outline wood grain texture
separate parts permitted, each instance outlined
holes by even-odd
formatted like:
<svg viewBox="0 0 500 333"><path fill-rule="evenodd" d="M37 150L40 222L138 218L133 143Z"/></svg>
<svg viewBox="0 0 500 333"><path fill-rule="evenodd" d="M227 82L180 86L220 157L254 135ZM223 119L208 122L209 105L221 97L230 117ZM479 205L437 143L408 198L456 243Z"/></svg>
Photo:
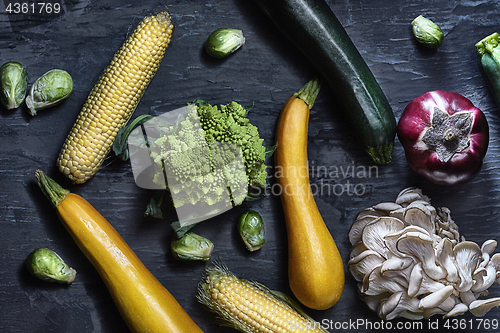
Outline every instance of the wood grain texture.
<svg viewBox="0 0 500 333"><path fill-rule="evenodd" d="M74 92L64 103L31 117L25 106L13 111L0 110L0 316L0 332L124 333L128 331L102 281L59 222L55 213L37 187L33 174L40 167L67 188L83 196L108 219L150 270L169 290L205 332L233 332L215 324L213 315L195 301L196 288L207 263L177 263L168 251L172 235L169 223L175 220L174 214L165 221L145 219L143 213L152 193L135 186L130 165L109 157L102 169L86 184L73 186L55 169L55 162L62 144L91 88L127 35L146 13L162 6L169 6L175 27L172 40L159 69L138 106L134 117L141 114L158 115L182 106L195 99L205 99L214 104L227 103L234 100L246 106L255 105L249 116L269 145L273 143L276 124L281 107L289 96L318 74L301 53L282 36L251 1L110 1L64 1L64 13L55 19L33 22L18 20L14 25L0 3L0 63L16 59L28 69L30 84L49 69L60 68L68 71L74 79ZM365 177L340 172L350 167L375 167L362 150L328 87L322 88L311 114L308 152L311 164L339 170L339 174L311 173L311 182L324 190L316 196L319 208L346 263L350 249L347 232L358 211L381 201L393 201L400 190L411 185L422 188L436 206L448 206L465 239L481 243L488 238L500 241L500 132L500 112L478 68L474 43L497 30L500 19L500 2L445 0L403 1L327 0L383 88L398 120L407 102L426 92L437 89L455 91L467 97L486 114L490 127L490 146L481 172L471 183L452 189L433 185L411 171L397 139L392 163L376 167L377 172ZM222 260L237 276L258 281L270 287L288 293L286 232L279 198L272 194L264 200L246 203L196 227L194 231L212 240L215 246L213 257ZM79 273L71 286L62 286L38 282L23 267L25 257L36 247L48 247L59 253ZM376 323L382 322L358 297L355 282L347 272L345 289L340 301L330 310L308 312L318 321L325 319L340 324L360 320ZM203 44L210 32L220 27L242 28L246 38L244 47L224 60L210 59L203 50ZM267 244L255 253L247 252L236 231L238 215L249 208L259 211L266 224ZM443 44L435 51L424 50L413 39L409 23L420 14L434 20L445 32ZM349 184L365 190L362 195L326 193L327 187L338 192ZM337 331L375 332L381 331L360 326ZM422 320L423 329L404 329L409 332L431 332L427 320ZM500 319L500 309L493 309L484 319ZM491 296L500 296L500 285L490 287ZM469 332L493 332L476 326ZM438 319L441 329L445 320L432 316L431 323ZM468 313L458 319L475 320ZM395 319L394 325L408 321Z"/></svg>

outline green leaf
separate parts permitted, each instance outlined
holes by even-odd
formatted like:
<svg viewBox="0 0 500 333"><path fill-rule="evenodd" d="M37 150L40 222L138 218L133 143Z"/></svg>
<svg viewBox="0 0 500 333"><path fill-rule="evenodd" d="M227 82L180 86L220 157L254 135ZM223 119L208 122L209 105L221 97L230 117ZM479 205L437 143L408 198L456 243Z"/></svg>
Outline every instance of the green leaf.
<svg viewBox="0 0 500 333"><path fill-rule="evenodd" d="M247 195L244 200L244 201L248 201L250 202L259 200L266 197L266 195L265 194L257 195L251 195L247 194Z"/></svg>
<svg viewBox="0 0 500 333"><path fill-rule="evenodd" d="M199 105L210 105L206 100L198 99L197 99L193 101L192 104Z"/></svg>
<svg viewBox="0 0 500 333"><path fill-rule="evenodd" d="M124 161L128 160L130 158L128 148L128 138L131 132L136 128L154 117L150 115L141 115L134 119L132 123L127 126L122 127L118 132L116 137L113 143L113 151L117 157ZM143 137L147 145L148 144L148 140L146 136Z"/></svg>
<svg viewBox="0 0 500 333"><path fill-rule="evenodd" d="M246 113L245 114L244 116L247 117L249 112L253 109L255 105L255 101L253 101L251 106L249 108L245 108Z"/></svg>
<svg viewBox="0 0 500 333"><path fill-rule="evenodd" d="M278 141L276 141L276 143L272 146L266 147L265 152L265 157L266 159L272 156L276 150L278 146Z"/></svg>
<svg viewBox="0 0 500 333"><path fill-rule="evenodd" d="M148 205L144 214L145 217L149 217L161 219L165 219L169 211L167 204L164 200L164 196L167 190L158 190L155 194L151 199Z"/></svg>
<svg viewBox="0 0 500 333"><path fill-rule="evenodd" d="M244 200L245 201L251 202L254 201L259 200L266 197L266 194L264 190L268 187L264 185L265 186L260 187L254 186L249 187L248 190L247 194Z"/></svg>
<svg viewBox="0 0 500 333"><path fill-rule="evenodd" d="M175 233L177 238L181 239L184 235L186 233L192 228L200 222L196 223L185 226L181 226L180 222L178 221L176 221L172 223L171 226Z"/></svg>

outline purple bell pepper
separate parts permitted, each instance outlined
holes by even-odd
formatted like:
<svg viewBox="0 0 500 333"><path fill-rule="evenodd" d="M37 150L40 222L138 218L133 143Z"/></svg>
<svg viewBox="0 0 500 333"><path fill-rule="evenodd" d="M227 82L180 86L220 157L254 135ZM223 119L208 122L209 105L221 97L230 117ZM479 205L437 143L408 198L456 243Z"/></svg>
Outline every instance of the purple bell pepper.
<svg viewBox="0 0 500 333"><path fill-rule="evenodd" d="M474 178L480 170L486 153L489 141L489 130L486 118L482 111L473 105L471 101L458 93L445 91L430 91L416 98L407 105L399 121L397 131L398 137L404 149L407 160L412 169L436 184L448 186L463 184Z"/></svg>

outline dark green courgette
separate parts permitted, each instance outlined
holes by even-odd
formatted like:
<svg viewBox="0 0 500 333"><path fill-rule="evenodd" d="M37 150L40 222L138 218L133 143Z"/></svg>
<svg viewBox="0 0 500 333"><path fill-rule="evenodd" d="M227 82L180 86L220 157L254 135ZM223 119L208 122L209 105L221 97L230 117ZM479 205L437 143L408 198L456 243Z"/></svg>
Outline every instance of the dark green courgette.
<svg viewBox="0 0 500 333"><path fill-rule="evenodd" d="M480 68L486 78L495 100L498 107L500 107L500 45L499 47L500 39L499 34L495 32L475 44L478 55L478 60Z"/></svg>
<svg viewBox="0 0 500 333"><path fill-rule="evenodd" d="M272 20L276 25L310 60L322 74L339 100L343 102L343 109L352 120L353 126L365 149L376 163L383 164L390 162L396 131L396 121L392 110L383 92L369 68L342 26L326 2L322 0L254 0Z"/></svg>

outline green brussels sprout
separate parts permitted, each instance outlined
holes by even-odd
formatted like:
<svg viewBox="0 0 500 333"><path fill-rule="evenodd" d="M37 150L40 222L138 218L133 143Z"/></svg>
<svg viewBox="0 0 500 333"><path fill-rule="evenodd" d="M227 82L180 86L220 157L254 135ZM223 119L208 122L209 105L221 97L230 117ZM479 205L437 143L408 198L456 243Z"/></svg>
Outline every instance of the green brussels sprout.
<svg viewBox="0 0 500 333"><path fill-rule="evenodd" d="M49 71L36 80L32 87L28 96L26 99L26 103L32 116L36 115L38 110L58 104L69 96L73 89L73 81L69 73L63 70L58 69L54 69Z"/></svg>
<svg viewBox="0 0 500 333"><path fill-rule="evenodd" d="M25 265L32 275L44 281L51 282L65 283L69 284L75 279L76 271L68 266L58 254L51 250L46 248L38 248L29 254L25 262Z"/></svg>
<svg viewBox="0 0 500 333"><path fill-rule="evenodd" d="M2 89L0 99L2 104L9 110L18 108L24 100L25 98L28 87L28 76L26 68L18 62L10 61L3 64L0 68L0 77Z"/></svg>
<svg viewBox="0 0 500 333"><path fill-rule="evenodd" d="M224 28L220 28L211 33L207 39L205 44L205 48L208 54L216 58L223 58L231 54L237 50L245 43L245 39L241 30L236 29Z"/></svg>
<svg viewBox="0 0 500 333"><path fill-rule="evenodd" d="M214 247L213 243L209 240L192 232L187 232L179 239L172 241L171 246L173 256L178 260L183 261L189 261L194 260L207 261L210 257L212 251Z"/></svg>
<svg viewBox="0 0 500 333"><path fill-rule="evenodd" d="M240 235L244 242L248 250L252 252L260 249L265 243L265 232L263 220L261 216L258 212L252 210L248 210L241 215L239 219L238 227Z"/></svg>
<svg viewBox="0 0 500 333"><path fill-rule="evenodd" d="M417 41L426 47L431 48L436 48L440 45L442 41L444 36L442 31L440 27L436 24L430 20L421 15L416 18L411 23L414 35Z"/></svg>

